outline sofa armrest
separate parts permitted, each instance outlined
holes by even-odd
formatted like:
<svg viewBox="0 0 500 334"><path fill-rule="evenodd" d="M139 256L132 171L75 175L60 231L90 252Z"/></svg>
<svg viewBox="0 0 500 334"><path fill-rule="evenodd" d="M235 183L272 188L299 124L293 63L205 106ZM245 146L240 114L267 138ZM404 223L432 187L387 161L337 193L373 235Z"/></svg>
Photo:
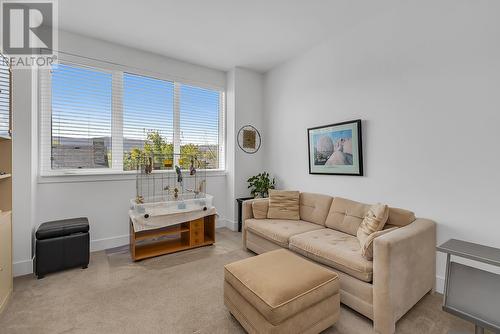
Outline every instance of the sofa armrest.
<svg viewBox="0 0 500 334"><path fill-rule="evenodd" d="M242 203L242 218L241 216L242 222L242 234L243 248L246 249L246 232L245 223L247 219L250 219L254 217L253 214L252 203L255 201L268 201L268 198L261 198L257 199L253 199L247 200Z"/></svg>
<svg viewBox="0 0 500 334"><path fill-rule="evenodd" d="M374 325L376 333L391 334L395 332L395 323L400 318L410 309L428 292L434 289L436 276L436 225L433 221L425 219L417 219L411 224L379 237L374 240L373 281L373 295Z"/></svg>

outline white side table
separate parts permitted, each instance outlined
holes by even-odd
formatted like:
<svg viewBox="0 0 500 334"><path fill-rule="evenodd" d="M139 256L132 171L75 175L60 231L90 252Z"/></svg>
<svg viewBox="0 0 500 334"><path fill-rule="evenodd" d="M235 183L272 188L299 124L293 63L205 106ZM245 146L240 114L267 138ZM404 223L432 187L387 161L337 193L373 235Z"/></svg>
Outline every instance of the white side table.
<svg viewBox="0 0 500 334"><path fill-rule="evenodd" d="M446 273L443 306L443 310L471 322L475 324L475 334L483 334L485 328L500 334L500 275L451 261L451 256L457 256L500 267L500 249L454 239L451 239L436 248L437 250L447 254Z"/></svg>

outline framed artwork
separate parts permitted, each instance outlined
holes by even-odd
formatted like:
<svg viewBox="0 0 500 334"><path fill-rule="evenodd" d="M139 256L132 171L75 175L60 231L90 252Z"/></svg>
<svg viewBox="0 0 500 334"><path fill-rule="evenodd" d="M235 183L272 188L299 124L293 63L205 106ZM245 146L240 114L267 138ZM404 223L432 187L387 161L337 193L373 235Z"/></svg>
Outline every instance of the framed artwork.
<svg viewBox="0 0 500 334"><path fill-rule="evenodd" d="M316 174L363 176L362 141L362 137L361 120L354 120L345 122L316 127L308 129L309 174Z"/></svg>
<svg viewBox="0 0 500 334"><path fill-rule="evenodd" d="M261 145L261 137L259 132L256 128L251 125L245 125L239 129L237 137L237 142L239 147L246 153L252 154L256 153L259 149Z"/></svg>

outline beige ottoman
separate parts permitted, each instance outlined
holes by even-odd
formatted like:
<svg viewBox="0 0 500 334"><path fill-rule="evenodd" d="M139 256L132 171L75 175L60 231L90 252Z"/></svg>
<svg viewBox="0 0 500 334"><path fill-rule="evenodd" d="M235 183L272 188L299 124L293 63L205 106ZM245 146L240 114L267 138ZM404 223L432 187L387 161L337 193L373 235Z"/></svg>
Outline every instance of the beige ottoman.
<svg viewBox="0 0 500 334"><path fill-rule="evenodd" d="M229 310L245 329L249 333L318 333L331 326L338 320L340 311L339 279L336 273L304 259L284 249L280 249L232 263L225 266L224 301Z"/></svg>

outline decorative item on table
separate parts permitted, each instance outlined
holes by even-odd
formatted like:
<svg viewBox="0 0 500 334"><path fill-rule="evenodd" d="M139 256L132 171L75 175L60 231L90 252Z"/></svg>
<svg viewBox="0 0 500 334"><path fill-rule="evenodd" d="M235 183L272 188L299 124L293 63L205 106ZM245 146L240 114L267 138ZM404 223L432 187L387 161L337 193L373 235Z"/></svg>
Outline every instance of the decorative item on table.
<svg viewBox="0 0 500 334"><path fill-rule="evenodd" d="M354 176L363 176L362 143L362 135L361 120L354 120L345 122L311 128L308 129L309 170L309 174L353 175Z"/></svg>
<svg viewBox="0 0 500 334"><path fill-rule="evenodd" d="M151 174L153 169L153 164L152 160L153 161L152 157L149 157L147 161L149 162L146 164L144 168L145 168L144 170L146 174Z"/></svg>
<svg viewBox="0 0 500 334"><path fill-rule="evenodd" d="M239 129L237 137L238 146L242 149L245 153L252 154L256 153L260 148L261 144L261 136L259 132L256 128L251 125L245 125Z"/></svg>
<svg viewBox="0 0 500 334"><path fill-rule="evenodd" d="M169 168L171 168L173 165L173 160L171 159L167 159L169 158L163 160L164 167Z"/></svg>
<svg viewBox="0 0 500 334"><path fill-rule="evenodd" d="M269 174L270 173L264 172L251 177L246 181L249 183L248 187L252 195L256 198L264 198L268 197L269 189L275 189L275 178L270 179Z"/></svg>
<svg viewBox="0 0 500 334"><path fill-rule="evenodd" d="M192 176L196 174L195 160L194 157L191 157L191 161L189 171L190 169L190 175Z"/></svg>
<svg viewBox="0 0 500 334"><path fill-rule="evenodd" d="M206 191L206 180L202 180L199 184L198 191L200 193L205 193Z"/></svg>
<svg viewBox="0 0 500 334"><path fill-rule="evenodd" d="M151 150L133 154L137 163L136 190L136 196L133 200L132 206L147 208L143 214L149 214L150 219L156 215L155 210L165 210L174 212L177 210L188 211L193 207L200 211L207 205L206 196L206 169L199 166L206 166L205 158L210 157L206 152L192 153L196 148L191 144L187 153L181 153L177 154L168 152L169 148L164 146L163 151L168 151L165 154L155 153ZM150 166L156 162L160 161L161 170L150 173ZM169 168L165 167L167 161L173 161L173 168ZM192 174L190 172L193 168L197 171ZM183 160L184 166L178 163Z"/></svg>
<svg viewBox="0 0 500 334"><path fill-rule="evenodd" d="M175 169L177 176L177 182L181 184L182 184L183 180L181 168L180 167L176 165L175 168Z"/></svg>

